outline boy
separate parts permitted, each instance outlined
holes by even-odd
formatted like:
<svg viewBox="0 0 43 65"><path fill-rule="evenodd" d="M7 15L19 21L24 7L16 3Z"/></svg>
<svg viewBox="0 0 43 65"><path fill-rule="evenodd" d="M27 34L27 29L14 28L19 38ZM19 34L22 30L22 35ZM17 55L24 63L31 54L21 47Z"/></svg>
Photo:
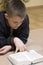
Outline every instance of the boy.
<svg viewBox="0 0 43 65"><path fill-rule="evenodd" d="M26 13L26 9L24 4L19 0L12 0L10 1L6 1L5 7L5 11L0 12L0 54L4 54L11 50L16 50L16 52L19 51L25 51L26 49L25 43L27 42L27 39L29 35L29 21L28 17Z"/></svg>

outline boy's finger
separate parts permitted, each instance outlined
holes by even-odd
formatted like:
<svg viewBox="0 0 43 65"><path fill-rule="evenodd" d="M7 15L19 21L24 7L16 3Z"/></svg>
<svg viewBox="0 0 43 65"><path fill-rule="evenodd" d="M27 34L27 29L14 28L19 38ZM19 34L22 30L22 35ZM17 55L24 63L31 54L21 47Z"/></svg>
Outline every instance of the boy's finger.
<svg viewBox="0 0 43 65"><path fill-rule="evenodd" d="M24 51L28 51L28 49L25 45L24 50Z"/></svg>
<svg viewBox="0 0 43 65"><path fill-rule="evenodd" d="M18 49L17 47L15 53L17 53Z"/></svg>
<svg viewBox="0 0 43 65"><path fill-rule="evenodd" d="M0 52L0 54L5 54L6 50L4 50Z"/></svg>
<svg viewBox="0 0 43 65"><path fill-rule="evenodd" d="M0 51L3 51L4 49L4 47L2 47L1 49L0 47Z"/></svg>

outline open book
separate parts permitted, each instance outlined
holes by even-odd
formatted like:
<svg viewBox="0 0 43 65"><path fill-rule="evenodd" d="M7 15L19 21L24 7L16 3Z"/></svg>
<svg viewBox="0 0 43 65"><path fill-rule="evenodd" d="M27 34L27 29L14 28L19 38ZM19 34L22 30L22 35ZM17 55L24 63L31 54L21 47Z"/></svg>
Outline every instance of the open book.
<svg viewBox="0 0 43 65"><path fill-rule="evenodd" d="M13 54L9 55L8 58L10 62L14 65L29 65L38 63L43 62L43 56L36 52L37 51L31 50L29 52L25 51L24 52L20 52Z"/></svg>

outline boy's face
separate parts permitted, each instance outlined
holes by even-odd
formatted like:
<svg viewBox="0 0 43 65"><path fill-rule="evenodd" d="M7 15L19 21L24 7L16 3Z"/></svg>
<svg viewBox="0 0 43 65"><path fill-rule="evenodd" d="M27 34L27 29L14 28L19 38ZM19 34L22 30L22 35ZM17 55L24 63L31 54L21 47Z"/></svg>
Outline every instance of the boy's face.
<svg viewBox="0 0 43 65"><path fill-rule="evenodd" d="M9 26L13 29L17 29L22 23L24 19L20 19L22 18L18 16L14 16L10 17L9 16L5 14L6 19L8 20Z"/></svg>

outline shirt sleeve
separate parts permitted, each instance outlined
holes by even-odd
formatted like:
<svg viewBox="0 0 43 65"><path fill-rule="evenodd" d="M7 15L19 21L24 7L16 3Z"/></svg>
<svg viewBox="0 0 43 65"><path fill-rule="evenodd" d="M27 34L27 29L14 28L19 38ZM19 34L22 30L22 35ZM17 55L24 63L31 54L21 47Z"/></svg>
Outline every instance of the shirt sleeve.
<svg viewBox="0 0 43 65"><path fill-rule="evenodd" d="M11 45L12 47L12 51L13 49L13 47L16 48L14 47L13 42L13 37L10 37L10 35L7 39L4 34L5 34L3 27L1 24L1 21L0 23L0 48L6 45Z"/></svg>
<svg viewBox="0 0 43 65"><path fill-rule="evenodd" d="M22 40L24 44L27 42L27 38L29 37L29 19L28 15L27 15L24 20L22 26L21 31L18 37Z"/></svg>

